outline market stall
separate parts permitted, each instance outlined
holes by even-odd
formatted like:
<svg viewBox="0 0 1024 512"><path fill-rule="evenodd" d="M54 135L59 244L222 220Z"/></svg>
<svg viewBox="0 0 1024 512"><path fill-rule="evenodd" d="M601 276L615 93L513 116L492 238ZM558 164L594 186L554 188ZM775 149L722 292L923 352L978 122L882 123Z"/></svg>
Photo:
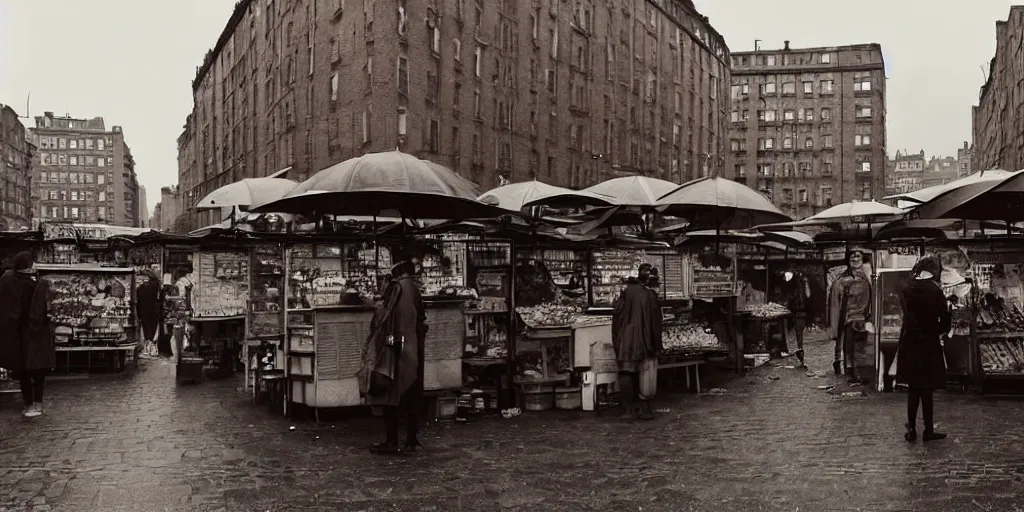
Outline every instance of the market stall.
<svg viewBox="0 0 1024 512"><path fill-rule="evenodd" d="M81 370L90 371L98 367L122 371L128 359L133 359L138 347L131 301L134 288L134 270L129 267L103 267L92 264L69 264L65 265L37 264L36 268L39 278L50 282L50 317L55 327L54 334L59 369L67 371Z"/></svg>

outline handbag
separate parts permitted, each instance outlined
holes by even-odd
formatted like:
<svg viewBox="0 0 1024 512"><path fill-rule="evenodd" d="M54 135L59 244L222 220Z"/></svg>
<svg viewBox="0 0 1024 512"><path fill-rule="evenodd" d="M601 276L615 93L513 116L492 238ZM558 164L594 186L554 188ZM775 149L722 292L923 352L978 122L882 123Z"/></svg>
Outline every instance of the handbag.
<svg viewBox="0 0 1024 512"><path fill-rule="evenodd" d="M641 399L646 400L654 398L657 392L657 382L658 362L656 358L648 358L643 361L641 365L639 379L640 386L639 393Z"/></svg>

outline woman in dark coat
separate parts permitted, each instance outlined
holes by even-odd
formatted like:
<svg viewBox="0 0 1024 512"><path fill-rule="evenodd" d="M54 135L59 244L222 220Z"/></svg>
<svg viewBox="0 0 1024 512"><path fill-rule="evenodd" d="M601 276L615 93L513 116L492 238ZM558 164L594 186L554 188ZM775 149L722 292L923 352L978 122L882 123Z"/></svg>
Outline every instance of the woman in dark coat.
<svg viewBox="0 0 1024 512"><path fill-rule="evenodd" d="M382 297L382 303L371 322L371 332L364 354L364 366L360 373L360 389L368 406L383 406L386 439L370 448L372 452L386 454L415 451L420 445L418 438L418 414L422 404L425 336L427 332L425 311L420 292L414 278L415 265L407 260L394 266L391 273L396 277L389 283ZM406 438L403 446L399 447L398 436L400 416L406 420Z"/></svg>
<svg viewBox="0 0 1024 512"><path fill-rule="evenodd" d="M147 345L155 340L162 310L159 298L161 285L156 273L148 269L144 274L147 280L138 287L136 295L136 313L142 329L143 338Z"/></svg>
<svg viewBox="0 0 1024 512"><path fill-rule="evenodd" d="M934 432L934 413L933 390L946 387L946 372L943 348L939 339L950 330L951 320L946 298L940 286L941 264L935 256L926 256L912 269L912 281L904 290L902 296L903 318L900 338L897 351L897 381L909 386L908 403L908 418L905 437L906 441L915 441L917 437L916 422L918 407L922 409L925 428L923 436L924 441L944 439L946 434Z"/></svg>
<svg viewBox="0 0 1024 512"><path fill-rule="evenodd" d="M0 366L16 373L20 380L25 409L23 414L28 417L38 416L41 412L41 403L37 406L37 391L41 402L42 383L45 370L27 369L26 364L30 357L34 359L38 354L29 354L37 348L28 338L30 310L37 302L34 297L36 285L33 268L33 258L30 252L20 252L13 259L14 268L5 272L0 278L0 332L5 333L0 338ZM49 358L54 357L51 339ZM45 295L42 306L45 307Z"/></svg>
<svg viewBox="0 0 1024 512"><path fill-rule="evenodd" d="M639 376L644 360L655 356L658 349L655 344L660 342L660 326L655 326L654 317L657 306L652 293L646 286L652 266L645 263L639 267L638 276L629 278L624 289L613 305L612 343L615 351L619 374L618 383L624 418L631 418L637 413L636 402L639 397Z"/></svg>
<svg viewBox="0 0 1024 512"><path fill-rule="evenodd" d="M55 350L52 325L50 321L48 307L50 286L48 281L44 279L39 279L34 289L28 314L23 346L24 352L24 367L26 380L22 381L22 391L25 396L25 402L34 404L34 410L40 415L43 411L43 402L44 380L46 376L55 366Z"/></svg>

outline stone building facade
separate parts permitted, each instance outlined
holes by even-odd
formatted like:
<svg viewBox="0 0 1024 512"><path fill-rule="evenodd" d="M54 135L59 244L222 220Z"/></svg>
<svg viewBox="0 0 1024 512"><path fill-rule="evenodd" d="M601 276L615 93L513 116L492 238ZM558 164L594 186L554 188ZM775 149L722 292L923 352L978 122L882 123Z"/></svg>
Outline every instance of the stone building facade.
<svg viewBox="0 0 1024 512"><path fill-rule="evenodd" d="M89 119L58 116L46 111L43 116L35 116L35 127L30 129L32 141L38 149L34 159L34 174L32 184L32 194L37 200L39 219L45 221L104 223L121 226L139 227L140 203L135 163L120 125L107 130L102 116Z"/></svg>
<svg viewBox="0 0 1024 512"><path fill-rule="evenodd" d="M1024 39L1024 6L1011 6L1008 18L1004 21L996 21L996 52L990 63L986 82L980 89L978 105L972 108L973 153L971 163L973 170L999 169L1013 171L1024 169L1024 96L1021 92L1021 84L1024 80L1024 61L1020 56L1020 49Z"/></svg>
<svg viewBox="0 0 1024 512"><path fill-rule="evenodd" d="M642 174L680 181L724 171L730 54L725 42L689 0L325 0L241 0L221 36L199 68L193 85L194 107L179 138L179 185L189 207L214 189L245 177L265 176L290 166L289 177L300 180L330 165L365 153L398 149L446 165L486 190L502 183L536 179L560 186L585 187L616 175ZM217 222L213 218L197 220L194 224Z"/></svg>
<svg viewBox="0 0 1024 512"><path fill-rule="evenodd" d="M880 199L885 191L886 145L886 77L881 47L877 44L798 49L790 48L788 40L783 49L733 53L728 169L732 177L769 196L778 207L796 218L806 217L833 205L854 200Z"/></svg>
<svg viewBox="0 0 1024 512"><path fill-rule="evenodd" d="M33 212L30 188L32 179L32 158L35 148L27 136L26 130L18 114L9 106L0 104L0 230L15 230L32 227Z"/></svg>

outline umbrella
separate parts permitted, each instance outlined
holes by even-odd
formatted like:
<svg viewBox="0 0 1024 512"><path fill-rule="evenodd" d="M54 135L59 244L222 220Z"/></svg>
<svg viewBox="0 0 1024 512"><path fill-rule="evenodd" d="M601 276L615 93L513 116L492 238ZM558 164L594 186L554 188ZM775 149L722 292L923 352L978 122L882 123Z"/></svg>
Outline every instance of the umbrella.
<svg viewBox="0 0 1024 512"><path fill-rule="evenodd" d="M946 192L967 187L973 193L983 190L988 186L992 185L1009 177L1015 173L1003 170L994 169L978 172L942 185L938 185L903 194L898 194L884 197L884 199L895 199L919 204L927 202Z"/></svg>
<svg viewBox="0 0 1024 512"><path fill-rule="evenodd" d="M684 184L660 198L656 204L663 214L673 215L704 223L711 223L715 229L743 229L760 224L790 221L791 219L772 204L766 197L744 185L731 180L718 177L707 177L698 179Z"/></svg>
<svg viewBox="0 0 1024 512"><path fill-rule="evenodd" d="M872 200L870 201L855 201L834 206L805 219L807 221L842 221L846 220L853 221L862 219L865 221L875 218L882 217L895 217L903 215L905 213L903 209L890 206Z"/></svg>
<svg viewBox="0 0 1024 512"><path fill-rule="evenodd" d="M476 200L478 194L475 185L441 165L397 151L368 154L348 160L322 170L290 191L282 199L259 205L253 209L258 212L313 213L320 215L376 215L382 211L397 210L406 218L429 219L462 219L498 217L509 212Z"/></svg>
<svg viewBox="0 0 1024 512"><path fill-rule="evenodd" d="M607 206L613 204L614 199L607 196L586 191L576 191L569 189L550 185L535 180L526 182L515 183L499 187L489 191L479 196L478 200L491 204L496 203L500 208L518 212L531 206L578 205L594 205Z"/></svg>
<svg viewBox="0 0 1024 512"><path fill-rule="evenodd" d="M297 185L296 181L278 178L248 178L220 187L204 197L196 205L197 210L214 210L229 207L247 207L276 200L282 197Z"/></svg>
<svg viewBox="0 0 1024 512"><path fill-rule="evenodd" d="M981 182L946 191L912 210L911 217L921 219L945 219L990 220L1014 222L1024 221L1024 171L1018 171L999 181Z"/></svg>
<svg viewBox="0 0 1024 512"><path fill-rule="evenodd" d="M585 191L612 197L618 205L640 207L653 206L657 203L659 198L671 192L677 188L678 184L660 179L642 176L628 176L608 180L585 189Z"/></svg>

